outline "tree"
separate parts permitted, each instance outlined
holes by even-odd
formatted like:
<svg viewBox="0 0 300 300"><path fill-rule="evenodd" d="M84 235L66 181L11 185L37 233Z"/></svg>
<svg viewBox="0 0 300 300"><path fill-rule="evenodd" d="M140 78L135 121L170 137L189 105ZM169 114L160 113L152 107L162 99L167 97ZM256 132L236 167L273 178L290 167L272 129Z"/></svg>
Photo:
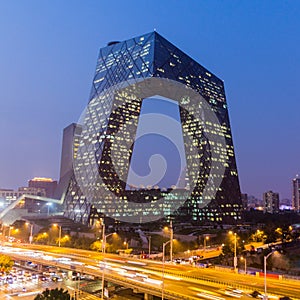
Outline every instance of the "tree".
<svg viewBox="0 0 300 300"><path fill-rule="evenodd" d="M264 231L260 230L256 230L250 237L250 240L254 242L265 242L265 239L266 241L268 235L267 234L266 235Z"/></svg>
<svg viewBox="0 0 300 300"><path fill-rule="evenodd" d="M91 244L91 247L90 245L91 250L100 251L102 250L102 241L98 241L99 240L95 241L95 242Z"/></svg>
<svg viewBox="0 0 300 300"><path fill-rule="evenodd" d="M5 255L0 255L0 266L1 272L9 272L11 269L14 263L14 262L9 256Z"/></svg>
<svg viewBox="0 0 300 300"><path fill-rule="evenodd" d="M228 256L232 256L234 255L235 247L235 237L236 239L236 249L237 255L241 253L244 249L244 244L243 242L238 235L228 234L227 233L226 239L222 248L222 251L223 255Z"/></svg>
<svg viewBox="0 0 300 300"><path fill-rule="evenodd" d="M45 244L49 243L49 234L46 232L40 232L42 233L38 233L34 238L34 241L39 244Z"/></svg>
<svg viewBox="0 0 300 300"><path fill-rule="evenodd" d="M46 290L41 293L43 294L39 294L33 299L36 300L70 300L72 299L68 291L67 290L63 290L63 288L58 289L58 288L50 290L47 288Z"/></svg>

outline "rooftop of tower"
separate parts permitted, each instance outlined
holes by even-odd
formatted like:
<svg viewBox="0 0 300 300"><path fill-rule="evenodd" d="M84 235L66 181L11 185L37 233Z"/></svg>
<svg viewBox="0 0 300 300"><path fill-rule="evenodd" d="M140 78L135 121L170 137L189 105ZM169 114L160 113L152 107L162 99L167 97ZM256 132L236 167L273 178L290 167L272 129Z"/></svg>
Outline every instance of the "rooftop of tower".
<svg viewBox="0 0 300 300"><path fill-rule="evenodd" d="M175 59L181 57L186 57L190 60L189 67L192 69L195 65L203 69L203 74L211 80L216 82L221 85L224 84L223 80L218 77L198 62L179 48L172 43L156 31L152 31L126 40L120 41L116 40L108 42L107 45L100 49L100 51L103 50L104 52L109 51L118 51L124 47L124 49L127 49L129 45L133 43L136 44L136 47L140 47L147 44L148 41L153 41L152 46L153 47L154 59L156 59L160 56L158 54L160 49L159 45L164 48L168 51L169 56L173 56Z"/></svg>

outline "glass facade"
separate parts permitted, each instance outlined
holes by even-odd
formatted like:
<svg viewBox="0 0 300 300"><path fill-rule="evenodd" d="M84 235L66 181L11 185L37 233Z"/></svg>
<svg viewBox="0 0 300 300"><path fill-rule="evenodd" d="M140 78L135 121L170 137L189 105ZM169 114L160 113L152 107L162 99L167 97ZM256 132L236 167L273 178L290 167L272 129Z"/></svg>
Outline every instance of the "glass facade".
<svg viewBox="0 0 300 300"><path fill-rule="evenodd" d="M297 174L297 176L292 180L292 209L297 212L299 212L300 210L300 179Z"/></svg>
<svg viewBox="0 0 300 300"><path fill-rule="evenodd" d="M112 43L100 50L89 103L80 121L80 131L73 143L77 147L74 153L73 172L66 190L65 205L65 215L75 220L88 223L90 215L97 211L119 220L135 223L152 221L171 214L182 220L234 223L239 221L242 207L240 190L223 81L218 78L184 53L156 32L152 32L126 41ZM146 178L147 163L143 168L143 159L149 159L148 171L151 175ZM159 173L164 166L163 176ZM142 175L136 177L134 171ZM152 155L159 152L158 156Z"/></svg>
<svg viewBox="0 0 300 300"><path fill-rule="evenodd" d="M60 178L57 191L56 189L56 195L55 195L57 199L64 198L64 209L65 215L76 222L87 224L92 210L92 206L87 200L85 196L78 185L74 171L74 165L73 163L76 158L82 129L80 125L73 123L64 129L63 133L62 148L61 160L60 173Z"/></svg>

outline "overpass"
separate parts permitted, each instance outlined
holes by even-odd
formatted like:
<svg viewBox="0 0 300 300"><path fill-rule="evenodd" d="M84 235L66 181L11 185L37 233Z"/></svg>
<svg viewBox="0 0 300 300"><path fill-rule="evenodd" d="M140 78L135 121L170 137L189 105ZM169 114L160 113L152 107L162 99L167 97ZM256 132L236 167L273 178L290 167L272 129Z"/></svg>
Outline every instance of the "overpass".
<svg viewBox="0 0 300 300"><path fill-rule="evenodd" d="M36 245L28 246L25 248L39 249L49 256L57 257L67 257L71 259L73 263L67 264L63 263L56 259L52 260L35 257L26 256L26 250L22 249L12 248L12 253L7 254L19 260L28 260L33 261L39 264L49 265L92 275L99 278L104 274L106 281L130 288L145 295L145 299L150 299L154 296L161 296L162 290L164 290L165 299L199 299L199 295L203 298L213 295L219 298L218 300L229 299L226 295L226 289L228 286L240 289L249 293L255 290L264 293L264 282L263 278L247 275L238 274L223 270L203 269L187 266L178 266L166 264L162 273L162 263L142 260L134 260L131 258L123 258L116 255L105 254L105 255L90 251L73 249L70 255L70 248L46 247L40 247ZM287 295L293 299L299 299L300 282L291 280L281 280L268 278L268 293L282 297ZM137 274L142 274L150 280L141 280ZM105 260L105 268L101 268L103 263L99 265L99 261ZM124 273L124 269L129 271ZM164 284L162 287L162 277Z"/></svg>

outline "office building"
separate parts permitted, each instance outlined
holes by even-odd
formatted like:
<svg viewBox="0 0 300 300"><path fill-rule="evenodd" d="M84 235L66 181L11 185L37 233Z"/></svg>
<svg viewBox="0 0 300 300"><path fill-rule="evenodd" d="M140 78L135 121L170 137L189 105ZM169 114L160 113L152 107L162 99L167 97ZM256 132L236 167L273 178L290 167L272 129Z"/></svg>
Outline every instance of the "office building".
<svg viewBox="0 0 300 300"><path fill-rule="evenodd" d="M28 181L28 187L31 188L41 188L45 190L46 192L46 197L53 198L57 187L57 181L54 180L50 178L38 177L36 177Z"/></svg>
<svg viewBox="0 0 300 300"><path fill-rule="evenodd" d="M100 50L88 106L80 121L80 133L73 135L77 141L63 143L63 149L72 145L76 147L76 156L69 151L69 157L74 156L72 167L68 158L62 164L62 170L65 164L75 172L66 190L65 207L66 216L77 219L75 211L82 216L82 222L87 222L95 211L121 221L136 223L150 222L171 215L180 220L237 223L241 218L242 203L230 125L223 81L180 50L156 32L153 32L121 42L112 42Z"/></svg>
<svg viewBox="0 0 300 300"><path fill-rule="evenodd" d="M248 194L244 193L242 193L241 196L242 203L243 209L244 210L248 210Z"/></svg>
<svg viewBox="0 0 300 300"><path fill-rule="evenodd" d="M88 202L86 198L83 194L76 180L74 172L74 160L76 160L80 137L82 129L80 125L73 123L64 129L63 133L62 146L61 162L60 171L60 178L58 186L55 197L64 199L64 206L65 216L77 222L82 223L88 225L92 216L92 204Z"/></svg>
<svg viewBox="0 0 300 300"><path fill-rule="evenodd" d="M292 209L297 212L299 212L300 210L300 176L299 178L298 175L292 180Z"/></svg>
<svg viewBox="0 0 300 300"><path fill-rule="evenodd" d="M19 187L16 191L12 189L0 189L0 210L4 209L6 207L11 204L24 194L28 195L32 195L46 197L46 192L44 188L32 187ZM24 208L28 210L30 212L40 212L41 208L45 203L28 198L26 198L18 204L18 207Z"/></svg>
<svg viewBox="0 0 300 300"><path fill-rule="evenodd" d="M278 213L279 211L279 193L276 193L272 191L268 191L263 194L264 210L264 212L271 213L271 214Z"/></svg>

